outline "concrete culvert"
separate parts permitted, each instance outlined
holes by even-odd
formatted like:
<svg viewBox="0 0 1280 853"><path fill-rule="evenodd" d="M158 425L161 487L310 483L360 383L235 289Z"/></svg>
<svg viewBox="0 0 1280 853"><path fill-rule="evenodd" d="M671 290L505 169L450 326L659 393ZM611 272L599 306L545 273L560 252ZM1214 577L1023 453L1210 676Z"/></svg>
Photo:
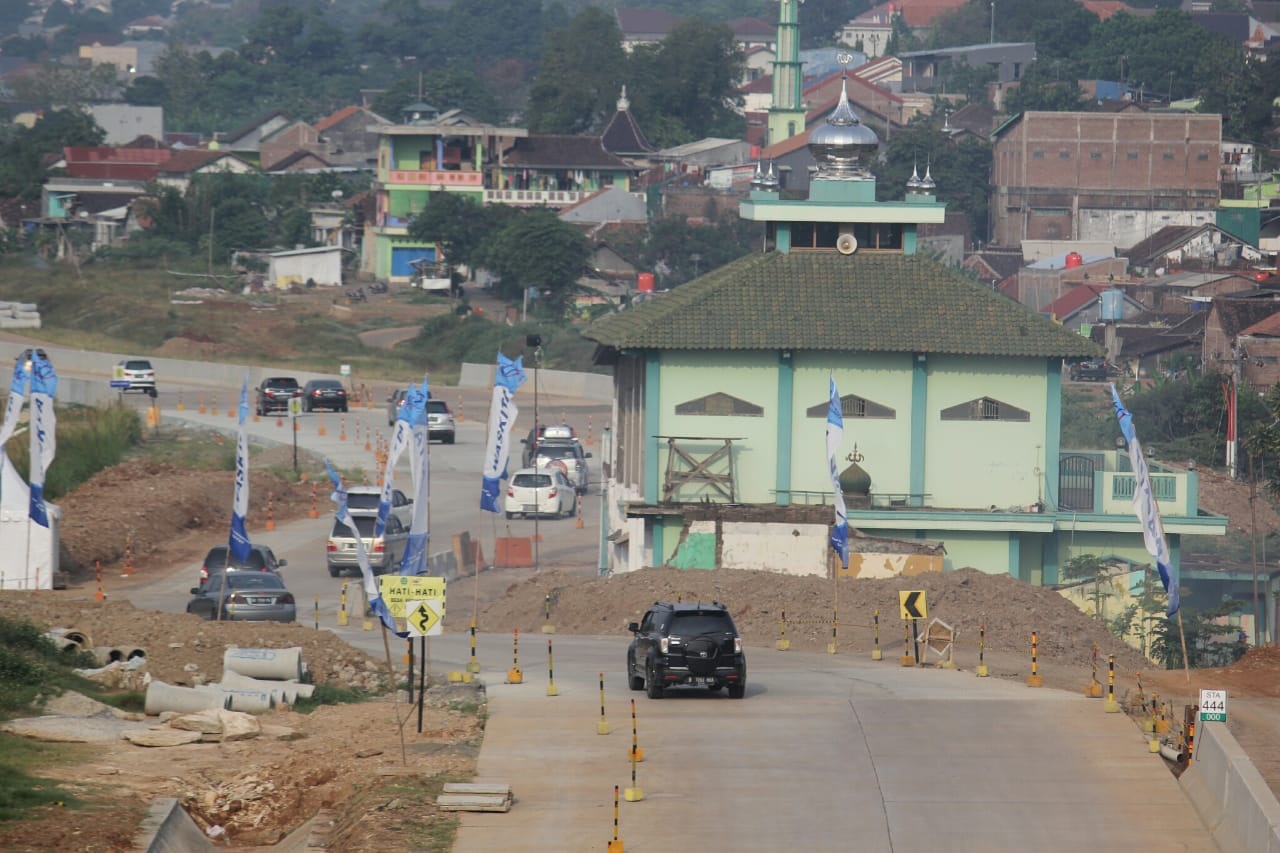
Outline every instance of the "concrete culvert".
<svg viewBox="0 0 1280 853"><path fill-rule="evenodd" d="M296 681L301 679L303 671L301 646L281 649L263 648L243 648L233 647L226 650L223 663L224 672L233 672L252 677L284 681Z"/></svg>
<svg viewBox="0 0 1280 853"><path fill-rule="evenodd" d="M226 700L221 689L217 687L186 688L154 680L148 684L144 704L144 712L150 716L155 716L167 711L190 713L208 709L225 707Z"/></svg>

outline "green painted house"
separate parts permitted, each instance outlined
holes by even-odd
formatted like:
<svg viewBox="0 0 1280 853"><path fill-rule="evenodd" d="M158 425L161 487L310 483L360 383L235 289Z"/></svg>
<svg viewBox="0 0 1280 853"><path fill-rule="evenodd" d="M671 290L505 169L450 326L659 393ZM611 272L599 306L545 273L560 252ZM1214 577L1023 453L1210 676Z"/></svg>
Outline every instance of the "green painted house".
<svg viewBox="0 0 1280 853"><path fill-rule="evenodd" d="M604 478L608 569L625 572L651 565L764 569L797 574L826 574L833 567L826 540L835 512L824 437L830 378L841 394L845 436L838 458L851 532L851 573L869 576L969 566L1042 584L1056 583L1063 562L1085 552L1149 562L1130 502L1134 484L1125 455L1111 449L1074 451L1060 446L1063 360L1098 356L1096 345L916 251L918 226L943 220L944 209L931 178L913 176L901 201L878 202L867 165L879 142L842 98L825 125L808 142L819 165L806 200L782 199L772 172L758 172L740 214L761 224L763 250L595 323L584 334L598 344L596 361L613 366L616 398ZM1195 473L1166 471L1153 461L1154 484L1175 561L1183 535L1223 535L1226 519L1198 511Z"/></svg>

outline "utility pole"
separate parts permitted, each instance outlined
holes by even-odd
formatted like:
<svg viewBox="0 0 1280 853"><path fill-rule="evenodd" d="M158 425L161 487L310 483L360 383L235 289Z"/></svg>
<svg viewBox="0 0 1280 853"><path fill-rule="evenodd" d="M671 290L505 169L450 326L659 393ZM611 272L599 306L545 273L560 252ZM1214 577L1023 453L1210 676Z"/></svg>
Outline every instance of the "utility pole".
<svg viewBox="0 0 1280 853"><path fill-rule="evenodd" d="M994 43L995 27L995 0L991 0L990 5L990 32L989 43Z"/></svg>

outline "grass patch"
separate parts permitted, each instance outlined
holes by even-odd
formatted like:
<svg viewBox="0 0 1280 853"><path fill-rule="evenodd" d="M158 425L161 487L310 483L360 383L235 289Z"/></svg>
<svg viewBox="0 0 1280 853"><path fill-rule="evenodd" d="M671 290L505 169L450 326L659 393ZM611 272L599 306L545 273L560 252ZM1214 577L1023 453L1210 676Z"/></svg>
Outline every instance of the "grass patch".
<svg viewBox="0 0 1280 853"><path fill-rule="evenodd" d="M377 694L370 691L354 688L346 688L325 684L319 684L315 689L311 697L307 698L299 697L293 708L300 713L309 713L324 705L351 704L363 702Z"/></svg>
<svg viewBox="0 0 1280 853"><path fill-rule="evenodd" d="M40 808L54 803L70 807L82 806L83 802L56 783L32 774L30 770L55 765L64 765L87 760L90 751L82 745L53 744L5 734L0 736L0 823L35 818Z"/></svg>
<svg viewBox="0 0 1280 853"><path fill-rule="evenodd" d="M131 449L141 441L143 424L136 410L116 404L106 407L59 406L57 412L57 453L46 474L45 491L47 500L55 500L66 494L101 470L120 463ZM26 434L12 438L7 446L10 458L24 480L29 479L30 463L30 439Z"/></svg>

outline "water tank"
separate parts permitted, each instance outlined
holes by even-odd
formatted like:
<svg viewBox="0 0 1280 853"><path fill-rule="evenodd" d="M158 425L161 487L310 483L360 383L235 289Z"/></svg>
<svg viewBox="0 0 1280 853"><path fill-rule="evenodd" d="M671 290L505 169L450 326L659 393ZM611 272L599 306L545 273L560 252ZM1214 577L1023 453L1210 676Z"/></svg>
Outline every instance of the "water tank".
<svg viewBox="0 0 1280 853"><path fill-rule="evenodd" d="M638 276L638 291L642 293L652 293L654 290L654 275L651 273L640 273Z"/></svg>
<svg viewBox="0 0 1280 853"><path fill-rule="evenodd" d="M1065 259L1065 269L1072 269L1082 266L1083 262L1082 254L1073 251L1066 254Z"/></svg>
<svg viewBox="0 0 1280 853"><path fill-rule="evenodd" d="M1115 322L1123 319L1123 292L1114 288L1100 293L1100 301L1101 305L1100 318L1104 322L1108 321Z"/></svg>

